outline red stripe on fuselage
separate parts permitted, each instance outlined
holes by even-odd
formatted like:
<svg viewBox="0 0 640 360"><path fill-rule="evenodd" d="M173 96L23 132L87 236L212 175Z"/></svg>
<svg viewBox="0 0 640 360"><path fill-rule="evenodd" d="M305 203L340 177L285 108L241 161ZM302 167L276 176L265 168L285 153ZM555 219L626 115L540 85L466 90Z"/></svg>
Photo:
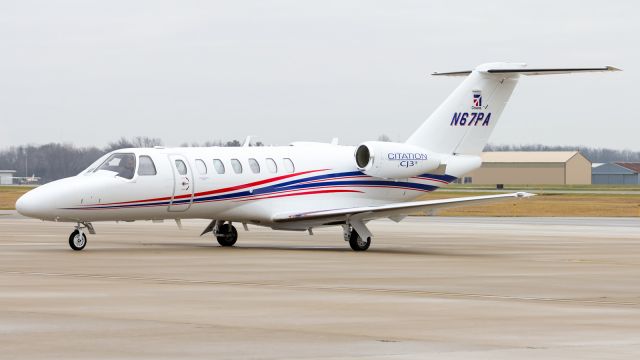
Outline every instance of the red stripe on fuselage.
<svg viewBox="0 0 640 360"><path fill-rule="evenodd" d="M248 183L204 192L194 193L193 197L208 195L232 191L265 184L301 175L328 170L330 169L319 169L284 175ZM164 197L130 201L117 202L86 205L87 207L92 206L105 206L112 205L131 204L145 202L170 200L173 197ZM186 194L182 195L176 196L172 199L181 199L191 197L191 194Z"/></svg>

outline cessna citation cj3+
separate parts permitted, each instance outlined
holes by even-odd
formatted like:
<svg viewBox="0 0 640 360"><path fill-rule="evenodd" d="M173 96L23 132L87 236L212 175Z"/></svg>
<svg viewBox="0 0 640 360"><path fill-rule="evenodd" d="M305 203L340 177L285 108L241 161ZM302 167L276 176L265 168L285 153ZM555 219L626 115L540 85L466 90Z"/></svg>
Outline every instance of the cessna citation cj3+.
<svg viewBox="0 0 640 360"><path fill-rule="evenodd" d="M432 74L466 77L462 83L404 143L368 141L354 147L320 143L298 142L282 147L133 148L117 150L104 156L78 175L49 183L31 190L17 201L16 210L23 215L44 220L77 223L69 238L69 244L73 250L82 250L86 244L86 232L95 234L92 222L175 219L180 227L180 219L197 218L212 220L200 235L212 232L221 246L234 246L238 236L234 223L259 225L281 230L312 231L313 227L341 226L352 249L358 251L368 250L372 237L366 222L379 218L389 218L398 222L410 213L533 195L525 192L438 200L415 201L422 195L452 182L481 165L480 155L520 76L619 70L614 67L530 69L523 64L491 63L478 66L475 70Z"/></svg>

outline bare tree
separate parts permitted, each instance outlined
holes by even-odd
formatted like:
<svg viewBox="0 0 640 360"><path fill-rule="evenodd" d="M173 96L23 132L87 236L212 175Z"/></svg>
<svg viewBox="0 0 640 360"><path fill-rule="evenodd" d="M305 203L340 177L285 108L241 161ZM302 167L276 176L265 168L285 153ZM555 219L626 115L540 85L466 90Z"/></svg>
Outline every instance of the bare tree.
<svg viewBox="0 0 640 360"><path fill-rule="evenodd" d="M110 142L105 149L106 153L112 151L125 148L148 148L162 145L162 140L158 138L153 138L142 136L137 136L129 140L128 138L122 137L118 140L114 142Z"/></svg>
<svg viewBox="0 0 640 360"><path fill-rule="evenodd" d="M231 141L227 141L224 145L224 146L229 147L239 147L243 145L237 140L233 140Z"/></svg>

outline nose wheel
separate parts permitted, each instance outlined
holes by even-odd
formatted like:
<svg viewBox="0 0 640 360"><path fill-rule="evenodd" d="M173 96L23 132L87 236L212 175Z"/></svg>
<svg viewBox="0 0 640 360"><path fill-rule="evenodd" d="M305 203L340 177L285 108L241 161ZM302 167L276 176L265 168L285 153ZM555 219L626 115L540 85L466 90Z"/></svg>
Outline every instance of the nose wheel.
<svg viewBox="0 0 640 360"><path fill-rule="evenodd" d="M78 251L83 250L87 243L87 238L84 231L86 229L91 234L96 234L95 230L93 226L90 222L78 222L76 226L74 231L70 234L69 239L69 245L74 251Z"/></svg>
<svg viewBox="0 0 640 360"><path fill-rule="evenodd" d="M75 251L78 251L83 250L86 245L87 241L86 235L82 232L80 230L76 229L70 234L69 239L69 244L71 248Z"/></svg>

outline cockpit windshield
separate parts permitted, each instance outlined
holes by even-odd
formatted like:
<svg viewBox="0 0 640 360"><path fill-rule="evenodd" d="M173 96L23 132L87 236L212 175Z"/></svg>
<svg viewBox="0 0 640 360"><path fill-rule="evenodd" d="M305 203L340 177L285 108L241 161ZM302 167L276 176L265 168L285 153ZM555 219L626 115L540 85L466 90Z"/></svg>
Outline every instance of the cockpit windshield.
<svg viewBox="0 0 640 360"><path fill-rule="evenodd" d="M105 154L99 158L90 165L84 170L79 174L89 175L93 173L96 169L99 165L100 166L109 155L110 154Z"/></svg>
<svg viewBox="0 0 640 360"><path fill-rule="evenodd" d="M132 179L134 175L135 171L136 163L135 155L131 153L114 153L105 160L95 171L105 170L115 172L119 176L128 179Z"/></svg>

